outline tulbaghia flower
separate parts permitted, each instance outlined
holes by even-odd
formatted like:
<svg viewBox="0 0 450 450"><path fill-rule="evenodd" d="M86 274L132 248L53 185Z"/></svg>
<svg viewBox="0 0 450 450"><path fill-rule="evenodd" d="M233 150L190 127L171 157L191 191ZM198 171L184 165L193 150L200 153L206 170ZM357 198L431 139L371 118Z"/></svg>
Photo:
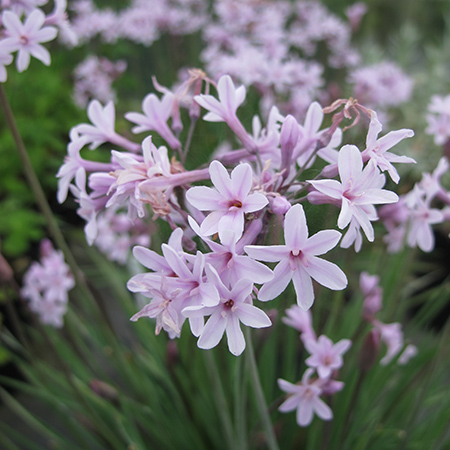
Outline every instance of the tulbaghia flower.
<svg viewBox="0 0 450 450"><path fill-rule="evenodd" d="M253 173L250 165L245 163L238 165L232 172L230 176L224 166L219 161L213 161L210 165L209 171L214 188L200 186L191 188L186 194L187 199L193 206L202 211L212 211L205 219L202 223L200 228L203 235L208 236L218 232L220 233L225 230L231 230L240 237L244 229L244 214L258 211L264 208L268 204L268 200L263 194L257 193L250 194L253 182Z"/></svg>
<svg viewBox="0 0 450 450"><path fill-rule="evenodd" d="M143 101L142 106L144 114L132 112L125 114L126 119L137 124L132 130L135 133L139 133L145 131L156 131L169 145L173 150L181 150L181 143L175 136L167 124L167 121L171 115L173 105L175 98L172 93L165 93L161 101L156 95L152 93L146 96Z"/></svg>
<svg viewBox="0 0 450 450"><path fill-rule="evenodd" d="M406 347L398 359L398 364L400 365L404 365L408 363L410 359L416 356L418 352L418 350L416 346L411 344L406 346Z"/></svg>
<svg viewBox="0 0 450 450"><path fill-rule="evenodd" d="M310 378L314 371L311 367L304 372L301 383L293 384L282 379L278 379L278 384L281 390L285 391L289 396L279 408L280 412L288 412L296 410L296 417L298 425L302 427L308 426L312 421L315 412L322 420L331 420L333 416L331 409L324 401L319 398L323 391L317 382L310 382Z"/></svg>
<svg viewBox="0 0 450 450"><path fill-rule="evenodd" d="M334 370L339 369L343 365L342 354L344 353L351 347L351 341L347 339L343 339L335 344L327 337L325 335L321 335L317 341L313 340L304 340L305 346L311 355L310 357L306 359L305 363L309 366L316 369L320 378L329 378Z"/></svg>
<svg viewBox="0 0 450 450"><path fill-rule="evenodd" d="M241 86L236 89L230 76L225 74L218 80L217 89L219 101L214 96L202 94L193 98L202 107L209 111L204 117L204 120L214 122L226 122L231 129L242 142L247 149L252 152L256 151L257 147L250 135L246 132L242 124L237 117L236 112L238 107L242 104L245 99L246 93L245 87Z"/></svg>
<svg viewBox="0 0 450 450"><path fill-rule="evenodd" d="M110 142L114 144L119 145L132 152L140 151L140 146L119 135L115 131L115 110L114 103L110 100L103 108L99 100L94 100L89 103L87 111L88 116L92 123L93 124L80 124L75 127L74 128L81 137L85 137L91 144L90 148L93 150L105 142Z"/></svg>
<svg viewBox="0 0 450 450"><path fill-rule="evenodd" d="M362 292L364 296L363 313L363 317L367 320L372 320L377 312L381 309L382 305L382 289L379 285L379 276L375 275L370 275L366 272L362 272L360 276L360 287Z"/></svg>
<svg viewBox="0 0 450 450"><path fill-rule="evenodd" d="M397 144L403 139L414 136L413 130L408 129L404 129L393 131L378 139L377 138L382 129L382 124L378 121L377 114L373 111L371 111L371 119L368 133L366 141L366 148L362 153L363 161L373 160L381 171L387 171L396 184L401 179L392 163L415 163L415 160L406 156L398 156L387 151L388 150Z"/></svg>
<svg viewBox="0 0 450 450"><path fill-rule="evenodd" d="M323 230L308 238L308 230L305 214L302 205L297 204L290 208L285 217L284 228L285 245L262 246L250 245L245 247L246 253L254 259L269 262L279 262L274 271L274 278L262 286L257 297L263 301L272 300L283 292L291 280L293 281L299 306L306 310L310 308L314 300L312 278L320 284L333 290L343 290L347 285L347 278L340 268L334 264L317 257L327 252L336 246L341 236L337 230Z"/></svg>
<svg viewBox="0 0 450 450"><path fill-rule="evenodd" d="M220 301L217 306L209 307L188 307L183 310L183 314L190 318L196 318L211 315L207 321L198 341L198 347L204 349L209 349L217 346L225 331L227 336L228 348L232 354L238 356L244 351L246 345L243 333L240 327L240 322L247 326L255 328L261 328L270 326L271 322L268 316L260 309L252 305L250 296L253 289L253 283L247 279L241 279L230 289L225 286L217 273L211 266L207 266L207 271L208 279L213 282L219 293Z"/></svg>
<svg viewBox="0 0 450 450"><path fill-rule="evenodd" d="M44 13L40 9L35 9L27 18L23 25L16 13L9 11L5 11L2 16L2 24L6 29L7 37L5 40L5 45L13 45L15 50L18 50L18 55L16 63L18 71L22 72L28 68L30 61L30 55L38 59L46 65L50 65L50 53L40 44L46 42L53 40L57 34L57 28L48 26L43 27L45 19Z"/></svg>
<svg viewBox="0 0 450 450"><path fill-rule="evenodd" d="M75 284L69 268L65 263L62 252L54 250L49 240L44 240L41 244L41 252L42 256L40 262L34 262L30 267L24 276L24 284L20 294L29 301L30 309L38 315L41 322L59 328L63 326L63 317L67 310L68 291L73 288Z"/></svg>
<svg viewBox="0 0 450 450"><path fill-rule="evenodd" d="M339 153L338 166L341 182L334 180L313 180L309 181L315 189L329 197L332 201L341 200L341 211L338 218L338 226L343 230L354 218L364 231L369 241L374 241L374 231L370 222L377 218L376 211L373 205L378 204L394 203L398 201L398 196L393 192L381 189L385 182L384 176L380 174L374 162L370 161L364 169L362 155L355 145L344 145Z"/></svg>
<svg viewBox="0 0 450 450"><path fill-rule="evenodd" d="M385 356L381 359L380 364L385 365L389 364L400 352L403 348L404 345L403 334L400 323L395 323L385 324L379 321L375 320L373 323L376 329L379 330L380 334L381 341L385 343L387 347L387 352Z"/></svg>
<svg viewBox="0 0 450 450"><path fill-rule="evenodd" d="M407 235L407 245L413 248L417 246L424 252L429 252L433 250L435 241L433 231L431 226L435 224L442 223L444 220L444 215L440 210L431 207L429 203L424 199L421 191L416 185L415 189L407 194L406 199L406 203L410 211L410 216L409 229Z"/></svg>
<svg viewBox="0 0 450 450"><path fill-rule="evenodd" d="M310 310L305 311L297 305L293 305L285 311L287 317L282 317L282 322L289 326L293 327L301 333L301 338L303 342L309 339L316 340L316 335L312 326L312 316Z"/></svg>
<svg viewBox="0 0 450 450"><path fill-rule="evenodd" d="M54 25L58 27L60 32L59 37L67 44L72 47L78 44L78 38L76 34L69 23L68 16L66 11L67 7L67 0L55 0L55 6L53 12L47 17L45 21L45 25Z"/></svg>

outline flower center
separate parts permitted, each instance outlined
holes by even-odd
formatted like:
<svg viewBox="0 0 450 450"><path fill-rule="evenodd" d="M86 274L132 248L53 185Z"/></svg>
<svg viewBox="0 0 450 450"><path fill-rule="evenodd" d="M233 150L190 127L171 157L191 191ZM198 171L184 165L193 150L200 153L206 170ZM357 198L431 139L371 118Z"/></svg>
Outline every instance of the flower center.
<svg viewBox="0 0 450 450"><path fill-rule="evenodd" d="M28 36L22 35L21 34L20 39L21 44L25 45L28 44L29 41L27 37Z"/></svg>
<svg viewBox="0 0 450 450"><path fill-rule="evenodd" d="M224 304L225 307L229 309L231 309L233 307L234 303L235 302L231 299L227 301Z"/></svg>
<svg viewBox="0 0 450 450"><path fill-rule="evenodd" d="M235 207L236 208L242 208L242 206L243 206L241 201L237 200L232 200L234 201L230 201L229 206L229 208Z"/></svg>

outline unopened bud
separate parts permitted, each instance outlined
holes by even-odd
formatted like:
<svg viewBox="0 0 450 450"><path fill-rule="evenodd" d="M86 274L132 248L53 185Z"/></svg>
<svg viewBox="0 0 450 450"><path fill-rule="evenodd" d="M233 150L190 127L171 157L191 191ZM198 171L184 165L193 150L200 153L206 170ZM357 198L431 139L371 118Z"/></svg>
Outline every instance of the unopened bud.
<svg viewBox="0 0 450 450"><path fill-rule="evenodd" d="M91 389L94 393L100 397L115 403L118 399L118 391L114 387L103 381L95 379L90 381L89 385Z"/></svg>
<svg viewBox="0 0 450 450"><path fill-rule="evenodd" d="M283 175L285 179L289 175L290 168L292 161L293 151L297 143L300 136L300 129L298 124L296 120L292 115L288 115L284 121L282 125L280 133L281 160L281 168L286 170Z"/></svg>
<svg viewBox="0 0 450 450"><path fill-rule="evenodd" d="M273 213L280 216L286 214L286 213L291 207L291 205L289 201L283 196L275 196L271 202L271 209Z"/></svg>
<svg viewBox="0 0 450 450"><path fill-rule="evenodd" d="M368 334L365 338L359 354L359 367L362 372L368 372L373 366L376 362L378 358L380 349L380 332L374 328Z"/></svg>

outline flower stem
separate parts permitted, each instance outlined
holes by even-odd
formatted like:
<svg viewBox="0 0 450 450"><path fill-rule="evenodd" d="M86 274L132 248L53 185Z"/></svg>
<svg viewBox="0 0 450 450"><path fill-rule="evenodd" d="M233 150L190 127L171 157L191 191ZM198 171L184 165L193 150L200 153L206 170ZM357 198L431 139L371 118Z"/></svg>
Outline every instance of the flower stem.
<svg viewBox="0 0 450 450"><path fill-rule="evenodd" d="M272 425L268 408L264 396L259 376L253 345L252 343L250 329L246 328L245 330L246 338L246 354L251 377L257 404L266 433L267 439L267 443L269 450L279 450L279 448Z"/></svg>
<svg viewBox="0 0 450 450"><path fill-rule="evenodd" d="M95 298L87 285L84 275L79 268L71 251L65 240L54 216L38 178L33 168L19 130L16 124L14 116L2 83L0 83L0 102L4 112L6 120L13 136L20 159L22 163L25 176L30 187L33 193L37 204L43 215L47 225L48 231L59 249L61 249L79 288L83 291L84 296L96 304Z"/></svg>
<svg viewBox="0 0 450 450"><path fill-rule="evenodd" d="M235 449L232 422L230 418L229 411L223 387L221 381L220 374L212 351L210 350L204 352L208 371L214 388L215 398L217 404L217 408L224 430L227 443L229 449Z"/></svg>

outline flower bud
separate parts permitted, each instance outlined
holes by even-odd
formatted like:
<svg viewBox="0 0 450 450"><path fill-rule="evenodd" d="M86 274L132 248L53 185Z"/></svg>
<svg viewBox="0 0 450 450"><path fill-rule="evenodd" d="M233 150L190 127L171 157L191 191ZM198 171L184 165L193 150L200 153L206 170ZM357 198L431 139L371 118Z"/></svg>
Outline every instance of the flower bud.
<svg viewBox="0 0 450 450"><path fill-rule="evenodd" d="M359 354L359 367L362 372L368 372L373 366L376 362L378 358L380 349L380 332L374 328L369 332L364 341Z"/></svg>
<svg viewBox="0 0 450 450"><path fill-rule="evenodd" d="M274 214L279 215L283 215L290 209L291 205L289 201L283 196L278 196L273 198L271 202L271 209Z"/></svg>
<svg viewBox="0 0 450 450"><path fill-rule="evenodd" d="M285 170L283 177L287 179L292 161L293 151L297 143L300 136L300 129L298 124L296 120L292 115L288 115L283 123L280 133L281 160L281 168Z"/></svg>
<svg viewBox="0 0 450 450"><path fill-rule="evenodd" d="M118 401L118 391L114 387L107 383L103 381L96 379L92 379L89 384L90 387L93 392L100 397L112 402Z"/></svg>

